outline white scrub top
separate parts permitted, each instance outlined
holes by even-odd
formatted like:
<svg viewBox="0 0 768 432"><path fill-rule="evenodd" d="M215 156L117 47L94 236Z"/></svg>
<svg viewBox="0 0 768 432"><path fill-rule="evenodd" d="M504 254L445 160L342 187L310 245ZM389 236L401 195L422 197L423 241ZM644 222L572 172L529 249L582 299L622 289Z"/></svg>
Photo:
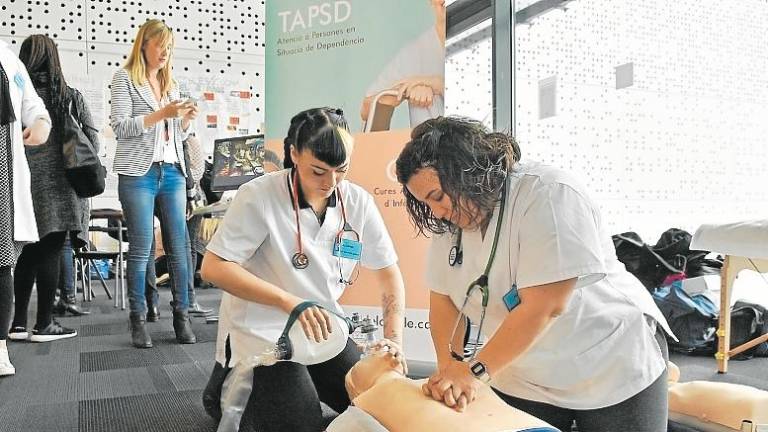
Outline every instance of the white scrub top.
<svg viewBox="0 0 768 432"><path fill-rule="evenodd" d="M300 194L300 218L303 249L310 261L306 269L295 269L290 260L297 251L297 232L295 215L289 185L290 169L264 175L241 186L224 219L207 247L209 251L225 260L238 263L251 273L301 298L316 301L330 310L343 313L338 301L346 286L340 282L339 258L332 256L332 249L335 236L342 226L341 206L336 204L337 199L332 196L322 225ZM224 365L226 361L226 338L230 338L231 359L228 366L233 366L242 359L261 354L267 349L274 346L286 323L288 315L278 308L244 300L224 292L221 302L216 361ZM344 180L338 185L350 225L361 236L362 250L360 265L373 270L385 268L396 263L397 259L393 244L371 195L360 187ZM356 261L343 259L341 266L345 279L350 277Z"/></svg>
<svg viewBox="0 0 768 432"><path fill-rule="evenodd" d="M611 237L604 229L597 206L588 198L583 187L569 173L536 163L518 163L511 175L498 249L489 277L490 298L482 333L485 338L491 338L509 312L501 298L516 284L519 290L578 277L577 285L562 315L554 319L528 350L502 371L491 371L493 387L508 395L571 409L597 409L622 402L649 386L662 374L666 366L654 336L654 319L671 334L666 321L641 283L628 273L617 259ZM499 211L498 205L483 240L479 231L463 233L463 263L450 267L448 255L457 238L449 233L433 238L428 257L427 280L431 290L450 297L458 309L463 303L469 284L482 274L489 256ZM481 310L479 290L475 291L464 311L474 324L478 324Z"/></svg>

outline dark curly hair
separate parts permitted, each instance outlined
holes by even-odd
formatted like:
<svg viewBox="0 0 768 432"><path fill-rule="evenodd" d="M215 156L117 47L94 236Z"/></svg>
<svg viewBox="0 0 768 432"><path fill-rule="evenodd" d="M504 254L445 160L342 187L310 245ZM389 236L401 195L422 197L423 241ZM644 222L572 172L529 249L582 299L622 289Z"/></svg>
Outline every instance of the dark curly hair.
<svg viewBox="0 0 768 432"><path fill-rule="evenodd" d="M481 226L489 220L498 200L508 174L514 165L521 157L521 151L515 139L507 133L493 132L476 120L458 117L440 117L423 122L412 131L411 138L397 159L396 170L398 181L402 184L409 216L420 234L454 232L457 228L447 220L436 218L428 205L415 198L405 186L418 171L424 168L433 168L437 173L442 190L450 197L454 213L462 212L470 216L472 225ZM481 211L469 211L476 208Z"/></svg>
<svg viewBox="0 0 768 432"><path fill-rule="evenodd" d="M344 144L344 138L338 133L338 127L348 132L349 128L343 112L340 108L323 107L308 109L297 114L291 119L290 127L284 140L284 157L283 164L286 169L294 166L290 156L291 145L300 152L308 148L316 158L332 167L338 167L346 160L347 150Z"/></svg>

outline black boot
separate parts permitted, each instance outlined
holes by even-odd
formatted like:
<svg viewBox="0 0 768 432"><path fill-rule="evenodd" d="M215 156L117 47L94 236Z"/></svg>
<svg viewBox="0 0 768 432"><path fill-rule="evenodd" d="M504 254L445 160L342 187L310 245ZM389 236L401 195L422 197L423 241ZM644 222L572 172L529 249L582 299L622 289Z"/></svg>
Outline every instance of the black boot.
<svg viewBox="0 0 768 432"><path fill-rule="evenodd" d="M137 313L131 313L130 316L132 344L138 348L151 348L153 345L149 334L145 326L145 318L143 314Z"/></svg>
<svg viewBox="0 0 768 432"><path fill-rule="evenodd" d="M182 344L192 344L196 343L196 338L192 330L189 318L189 315L187 311L179 311L173 310L173 325L177 341Z"/></svg>
<svg viewBox="0 0 768 432"><path fill-rule="evenodd" d="M76 304L76 300L75 295L67 295L63 300L63 302L60 298L60 303L62 304L65 311L70 313L75 316L81 316L90 314L90 311L83 310Z"/></svg>
<svg viewBox="0 0 768 432"><path fill-rule="evenodd" d="M64 302L62 298L58 296L56 296L54 302L53 311L52 309L53 314L57 315L58 316L63 316L65 315L67 310Z"/></svg>
<svg viewBox="0 0 768 432"><path fill-rule="evenodd" d="M149 302L147 304L148 310L146 316L146 321L149 322L157 322L159 319L160 315L158 307L154 304Z"/></svg>

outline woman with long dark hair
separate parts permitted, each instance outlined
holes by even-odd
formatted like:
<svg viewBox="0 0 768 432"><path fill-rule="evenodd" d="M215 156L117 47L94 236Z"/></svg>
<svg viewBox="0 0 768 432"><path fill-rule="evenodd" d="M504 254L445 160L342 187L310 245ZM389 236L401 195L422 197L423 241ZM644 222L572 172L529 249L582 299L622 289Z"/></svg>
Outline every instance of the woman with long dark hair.
<svg viewBox="0 0 768 432"><path fill-rule="evenodd" d="M6 343L13 305L13 283L11 269L15 264L22 244L38 240L33 207L30 197L30 175L24 151L25 146L40 145L48 139L51 122L43 102L35 91L24 65L4 41L0 41L0 376L15 375L15 369L10 361Z"/></svg>
<svg viewBox="0 0 768 432"><path fill-rule="evenodd" d="M32 179L32 198L40 240L25 246L20 256L14 273L15 313L9 338L16 340L29 339L34 342L44 342L77 336L77 331L61 326L52 316L55 292L59 284L60 257L65 238L69 231L75 237L76 247L86 242L89 211L87 199L79 198L65 177L62 148L64 118L72 112L83 126L83 130L98 149L98 138L89 109L81 93L75 89L68 87L61 68L58 51L55 42L45 35L32 35L22 42L19 56L29 72L31 80L52 118L52 131L47 143L37 147L27 148L26 152ZM38 293L37 322L30 333L27 328L27 311L32 289L36 283ZM65 300L70 303L76 302L73 296Z"/></svg>

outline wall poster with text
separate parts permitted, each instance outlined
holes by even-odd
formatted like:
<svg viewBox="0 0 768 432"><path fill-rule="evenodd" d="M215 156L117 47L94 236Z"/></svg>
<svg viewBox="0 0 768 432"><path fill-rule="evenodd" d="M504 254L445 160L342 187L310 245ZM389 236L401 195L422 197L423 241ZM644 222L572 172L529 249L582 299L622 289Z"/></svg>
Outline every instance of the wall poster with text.
<svg viewBox="0 0 768 432"><path fill-rule="evenodd" d="M395 244L406 285L406 314L404 348L409 360L429 362L435 360L428 328L428 293L424 276L428 239L416 236L404 206L404 197L396 180L394 168L396 158L409 138L411 129L427 119L442 115L444 110L445 14L444 0L395 0L381 1L359 0L283 0L267 3L266 80L265 132L268 150L282 158L284 138L293 115L308 108L327 106L342 108L356 142L348 179L362 186L373 195ZM358 312L381 319L380 292L372 277L363 270L359 280L345 292L342 302L348 312Z"/></svg>

